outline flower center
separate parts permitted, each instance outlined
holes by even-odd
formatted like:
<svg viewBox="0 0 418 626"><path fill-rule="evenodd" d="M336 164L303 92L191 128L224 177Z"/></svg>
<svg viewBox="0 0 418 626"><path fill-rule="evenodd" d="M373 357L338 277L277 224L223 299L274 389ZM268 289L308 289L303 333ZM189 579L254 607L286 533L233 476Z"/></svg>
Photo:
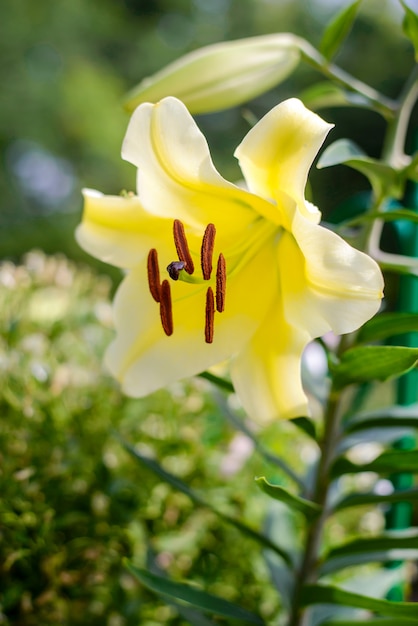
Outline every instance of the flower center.
<svg viewBox="0 0 418 626"><path fill-rule="evenodd" d="M201 267L203 280L194 274L195 269L182 222L176 219L173 225L173 236L178 258L167 266L167 270L171 279L176 281L180 278L186 282L199 283L211 280L213 268L213 255L216 232L214 224L208 224L204 233L201 246ZM148 255L147 268L149 289L153 298L160 306L160 317L163 330L167 336L172 335L174 330L173 319L173 311L170 282L166 279L161 282L160 275L157 250L153 248ZM226 264L224 256L220 252L217 262L215 288L215 295L211 285L206 289L205 322L204 334L206 343L213 343L215 312L223 313L225 306L226 282Z"/></svg>

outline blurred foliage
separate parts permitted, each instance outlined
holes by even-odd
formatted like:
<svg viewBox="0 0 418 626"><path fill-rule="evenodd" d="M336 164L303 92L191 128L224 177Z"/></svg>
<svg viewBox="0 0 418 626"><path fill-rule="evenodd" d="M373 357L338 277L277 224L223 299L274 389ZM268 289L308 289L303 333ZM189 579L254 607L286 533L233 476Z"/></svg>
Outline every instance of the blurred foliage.
<svg viewBox="0 0 418 626"><path fill-rule="evenodd" d="M110 194L135 187L134 169L120 159L120 149L128 118L121 105L123 95L141 79L188 51L209 43L271 32L291 31L318 45L325 24L338 8L339 2L272 0L120 0L76 0L70 3L62 0L15 0L3 3L0 29L0 76L3 87L0 94L0 148L4 156L0 164L0 257L18 257L30 248L39 247L49 252L63 251L73 258L81 258L71 234L81 211L80 187L88 186ZM401 7L396 0L368 0L362 4L352 32L336 59L343 68L391 96L396 96L414 61L412 45L400 35ZM208 138L217 165L227 177L233 179L240 175L232 152L249 128L239 108L198 118L199 123ZM323 117L336 124L331 140L348 135L374 157L379 153L382 122L378 116L361 110L347 112L342 109L322 111ZM368 188L366 179L342 166L329 172L313 173L312 181L315 200L326 214L354 191ZM294 75L282 85L249 104L247 108L258 118L279 101L323 78L302 64Z"/></svg>
<svg viewBox="0 0 418 626"><path fill-rule="evenodd" d="M180 579L192 579L210 591L270 617L278 611L276 594L268 582L268 574L257 544L239 534L237 530L158 479L126 453L118 437L138 446L139 451L160 459L164 468L182 479L217 508L257 528L261 525L269 499L257 489L252 477L267 472L285 486L288 481L278 468L268 465L254 452L250 440L226 423L206 381L175 385L144 400L124 399L116 385L101 369L101 355L110 338L109 278L99 278L89 269L78 270L63 258L31 253L19 267L7 261L0 266L0 308L3 312L0 333L0 383L2 390L0 436L0 624L23 626L88 625L131 626L184 625L175 608L166 607L135 583L122 564L123 556L131 557L138 566L152 565ZM288 424L279 441L289 455L296 456L295 426ZM279 440L268 428L261 441Z"/></svg>

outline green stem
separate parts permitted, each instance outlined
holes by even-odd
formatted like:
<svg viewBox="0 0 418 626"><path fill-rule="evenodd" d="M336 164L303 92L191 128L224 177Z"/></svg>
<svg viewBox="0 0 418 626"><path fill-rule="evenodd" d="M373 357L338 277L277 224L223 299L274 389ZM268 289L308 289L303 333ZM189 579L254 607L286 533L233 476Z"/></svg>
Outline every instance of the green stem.
<svg viewBox="0 0 418 626"><path fill-rule="evenodd" d="M378 111L387 119L391 119L397 107L396 102L382 94L373 88L354 77L329 61L312 46L305 39L300 39L298 43L302 56L306 62L316 69L330 78L336 83L364 97L372 103L377 111Z"/></svg>
<svg viewBox="0 0 418 626"><path fill-rule="evenodd" d="M329 511L327 507L331 482L330 471L331 465L335 457L340 430L340 421L342 416L341 405L341 391L331 388L324 414L324 429L320 449L321 453L316 470L312 492L312 501L321 506L323 512L310 526L307 534L304 552L299 570L296 575L296 584L291 613L289 619L288 626L302 626L306 624L307 615L305 610L301 608L300 595L304 585L316 582L318 578L318 569L322 538ZM338 358L352 345L354 334L342 336L337 352Z"/></svg>
<svg viewBox="0 0 418 626"><path fill-rule="evenodd" d="M416 65L410 75L407 81L398 101L394 118L389 123L385 139L385 142L382 154L382 161L395 167L402 167L408 164L409 160L405 153L405 145L407 132L412 111L418 98L418 65Z"/></svg>
<svg viewBox="0 0 418 626"><path fill-rule="evenodd" d="M406 138L412 111L418 98L418 65L416 65L411 73L397 102L395 116L388 124L382 154L381 161L396 168L404 167L408 165L411 159L405 153ZM388 266L410 268L416 275L417 271L417 263L416 259L390 253L385 253L380 250L380 241L383 224L381 220L376 219L364 228L362 238L362 248L379 262ZM385 194L374 200L371 211L382 211L388 199Z"/></svg>
<svg viewBox="0 0 418 626"><path fill-rule="evenodd" d="M293 607L289 620L289 626L303 626L306 619L304 610L301 608L299 600L302 589L305 584L316 582L318 575L318 563L324 527L328 517L327 502L331 482L330 475L330 466L333 460L339 431L340 405L340 394L331 390L324 418L324 433L321 445L321 454L316 473L312 501L322 506L322 514L310 525L306 540L305 550L297 578Z"/></svg>

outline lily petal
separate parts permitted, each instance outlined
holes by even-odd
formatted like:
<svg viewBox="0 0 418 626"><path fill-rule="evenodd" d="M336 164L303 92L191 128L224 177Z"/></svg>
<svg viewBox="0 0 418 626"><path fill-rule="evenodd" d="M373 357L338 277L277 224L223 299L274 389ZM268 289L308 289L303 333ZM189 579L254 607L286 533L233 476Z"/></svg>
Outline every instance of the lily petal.
<svg viewBox="0 0 418 626"><path fill-rule="evenodd" d="M161 242L171 238L172 221L159 220L157 225L154 216L147 213L139 201L138 196L115 196L105 195L93 190L83 189L84 202L83 219L76 231L76 239L80 246L90 254L99 259L115 266L128 269L138 264L147 254L150 248L160 246Z"/></svg>
<svg viewBox="0 0 418 626"><path fill-rule="evenodd" d="M332 126L322 120L319 116L305 108L300 100L293 98L279 104L263 117L250 131L235 151L250 191L270 200L282 201L282 196L278 191L286 194L295 201L300 211L308 218L317 223L320 218L320 211L303 200L309 170L318 151Z"/></svg>
<svg viewBox="0 0 418 626"><path fill-rule="evenodd" d="M262 215L274 208L271 204L226 181L217 171L212 162L206 140L186 108L179 100L169 97L155 105L145 104L138 107L131 118L122 148L122 157L138 167L137 188L140 201L149 212L159 216L179 219L198 233L210 222L215 223L227 238L239 236L256 217L255 210Z"/></svg>
<svg viewBox="0 0 418 626"><path fill-rule="evenodd" d="M297 215L293 227L293 235L285 233L280 242L280 258L286 258L286 265L280 267L282 292L285 316L289 324L308 331L313 339L331 330L338 334L342 334L354 331L378 311L383 293L383 279L378 265L367 255L353 248L336 234Z"/></svg>
<svg viewBox="0 0 418 626"><path fill-rule="evenodd" d="M170 283L173 305L174 333L168 337L164 334L159 315L159 306L152 298L147 285L146 269L143 264L131 270L122 283L116 295L114 305L114 319L116 330L116 338L107 351L106 360L108 368L121 383L124 391L134 397L144 396L174 381L198 374L209 367L224 360L241 349L256 330L265 316L274 296L277 277L274 248L271 244L263 247L258 256L229 278L227 283L225 311L215 314L213 344L205 343L205 323L206 283L195 285L180 281ZM269 273L265 272L265 267L270 268Z"/></svg>
<svg viewBox="0 0 418 626"><path fill-rule="evenodd" d="M267 423L274 419L288 419L309 414L308 402L301 383L301 359L303 350L311 338L306 332L294 329L284 320L280 306L280 301L276 299L266 319L248 344L231 362L230 373L235 390L245 411L258 422Z"/></svg>

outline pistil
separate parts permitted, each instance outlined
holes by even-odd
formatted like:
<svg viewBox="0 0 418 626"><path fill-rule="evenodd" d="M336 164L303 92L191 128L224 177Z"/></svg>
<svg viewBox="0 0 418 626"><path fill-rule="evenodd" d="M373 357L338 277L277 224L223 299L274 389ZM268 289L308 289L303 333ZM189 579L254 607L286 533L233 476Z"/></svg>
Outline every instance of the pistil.
<svg viewBox="0 0 418 626"><path fill-rule="evenodd" d="M185 269L185 265L184 261L173 261L166 268L171 278L176 281L179 279L179 275L181 270Z"/></svg>

